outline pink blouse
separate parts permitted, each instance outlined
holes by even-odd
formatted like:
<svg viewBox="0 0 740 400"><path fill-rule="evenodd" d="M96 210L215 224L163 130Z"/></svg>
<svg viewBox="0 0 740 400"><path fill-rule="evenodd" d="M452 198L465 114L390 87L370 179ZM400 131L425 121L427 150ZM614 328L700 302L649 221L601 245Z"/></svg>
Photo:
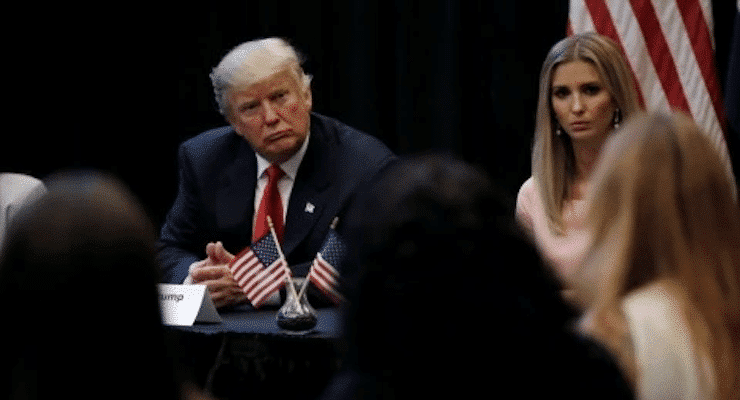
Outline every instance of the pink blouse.
<svg viewBox="0 0 740 400"><path fill-rule="evenodd" d="M566 201L563 211L564 234L557 234L551 231L548 224L543 201L539 193L539 188L532 176L521 187L517 196L516 211L516 217L518 221L528 234L532 237L544 260L553 268L560 278L569 281L584 257L590 243L590 236L585 226L586 218L586 205L584 200L576 200Z"/></svg>

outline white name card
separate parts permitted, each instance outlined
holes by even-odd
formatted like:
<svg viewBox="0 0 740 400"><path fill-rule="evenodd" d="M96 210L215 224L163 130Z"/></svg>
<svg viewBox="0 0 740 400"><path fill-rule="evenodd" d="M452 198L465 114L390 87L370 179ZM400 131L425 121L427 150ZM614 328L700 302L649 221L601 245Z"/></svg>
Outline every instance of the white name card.
<svg viewBox="0 0 740 400"><path fill-rule="evenodd" d="M163 323L167 325L184 326L192 326L195 322L214 323L218 323L222 321L211 299L207 286L203 285L188 285L166 284L159 284L160 305Z"/></svg>

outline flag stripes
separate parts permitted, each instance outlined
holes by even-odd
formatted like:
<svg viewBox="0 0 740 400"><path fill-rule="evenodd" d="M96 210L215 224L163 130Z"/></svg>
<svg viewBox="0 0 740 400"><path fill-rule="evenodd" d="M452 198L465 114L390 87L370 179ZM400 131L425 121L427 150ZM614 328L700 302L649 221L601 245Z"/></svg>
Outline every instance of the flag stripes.
<svg viewBox="0 0 740 400"><path fill-rule="evenodd" d="M327 297L336 304L342 303L345 299L338 290L340 286L340 274L336 268L339 267L346 255L346 245L335 230L338 220L335 216L323 245L312 263L308 276L309 281L315 285Z"/></svg>
<svg viewBox="0 0 740 400"><path fill-rule="evenodd" d="M714 60L713 19L710 0L570 0L568 34L596 31L615 40L623 51L633 72L642 103L648 111L667 111L675 109L688 113L712 142L719 153L731 178L733 174L725 137L726 121Z"/></svg>
<svg viewBox="0 0 740 400"><path fill-rule="evenodd" d="M277 291L285 284L286 278L290 277L290 271L282 258L263 271L253 280L252 285L244 288L245 292L255 308L259 308L267 297Z"/></svg>
<svg viewBox="0 0 740 400"><path fill-rule="evenodd" d="M243 287L252 281L259 272L258 263L259 265L259 260L249 247L242 252L246 254L238 254L231 267L233 277L240 287Z"/></svg>
<svg viewBox="0 0 740 400"><path fill-rule="evenodd" d="M658 76L669 103L673 108L677 108L683 111L689 112L689 105L684 92L669 44L664 34L654 8L650 1L638 0L630 0L635 16L646 40L648 55L656 68ZM675 38L676 32L672 30L670 38ZM667 25L666 28L670 29L676 26Z"/></svg>
<svg viewBox="0 0 740 400"><path fill-rule="evenodd" d="M344 301L344 297L336 290L339 284L339 272L319 253L313 263L309 275L309 279L315 285L331 300L335 303L340 303Z"/></svg>
<svg viewBox="0 0 740 400"><path fill-rule="evenodd" d="M229 268L235 280L255 308L259 308L267 298L281 288L285 283L286 278L290 277L291 273L286 260L278 250L272 231L240 252L229 264Z"/></svg>

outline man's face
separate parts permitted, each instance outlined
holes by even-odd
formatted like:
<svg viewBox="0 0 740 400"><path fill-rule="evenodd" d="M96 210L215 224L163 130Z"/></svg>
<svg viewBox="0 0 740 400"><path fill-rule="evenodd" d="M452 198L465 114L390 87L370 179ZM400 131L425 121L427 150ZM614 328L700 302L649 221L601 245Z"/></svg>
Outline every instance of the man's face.
<svg viewBox="0 0 740 400"><path fill-rule="evenodd" d="M232 91L229 95L231 107L228 120L239 135L246 139L252 148L271 163L282 163L294 155L303 144L308 133L312 101L310 89L304 89L291 71L287 69L276 73L241 90Z"/></svg>

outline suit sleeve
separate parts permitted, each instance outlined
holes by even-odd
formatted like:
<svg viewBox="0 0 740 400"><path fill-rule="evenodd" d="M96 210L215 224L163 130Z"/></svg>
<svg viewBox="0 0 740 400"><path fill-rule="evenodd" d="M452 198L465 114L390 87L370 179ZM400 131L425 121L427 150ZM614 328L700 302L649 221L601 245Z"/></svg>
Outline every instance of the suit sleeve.
<svg viewBox="0 0 740 400"><path fill-rule="evenodd" d="M198 215L197 200L197 187L195 180L192 163L188 160L186 148L181 146L178 153L179 167L179 181L177 197L167 216L161 231L158 247L158 259L162 269L161 282L181 284L188 275L189 266L200 259L198 254L205 249L198 249L196 233Z"/></svg>

